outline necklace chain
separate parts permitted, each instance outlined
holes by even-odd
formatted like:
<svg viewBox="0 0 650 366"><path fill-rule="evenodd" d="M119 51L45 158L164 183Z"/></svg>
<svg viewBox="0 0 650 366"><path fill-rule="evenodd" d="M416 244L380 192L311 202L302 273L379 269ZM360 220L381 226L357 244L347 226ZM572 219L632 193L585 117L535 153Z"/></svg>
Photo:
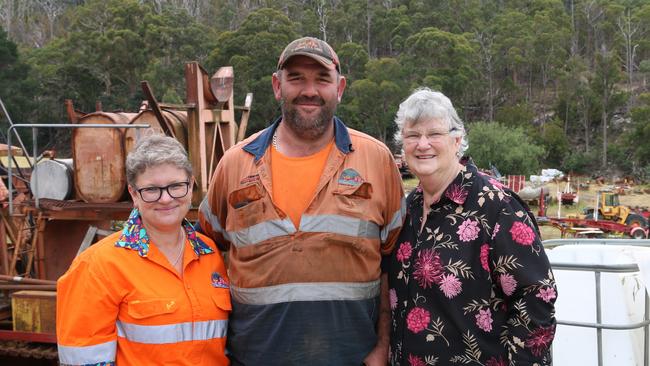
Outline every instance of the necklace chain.
<svg viewBox="0 0 650 366"><path fill-rule="evenodd" d="M181 227L181 234L179 239L180 245L180 249L175 259L172 263L172 266L175 266L181 258L184 251L185 238L184 237L184 231Z"/></svg>
<svg viewBox="0 0 650 366"><path fill-rule="evenodd" d="M276 149L274 150L279 151L278 146L277 139L278 141L277 134L277 130L276 128L272 137L272 146Z"/></svg>

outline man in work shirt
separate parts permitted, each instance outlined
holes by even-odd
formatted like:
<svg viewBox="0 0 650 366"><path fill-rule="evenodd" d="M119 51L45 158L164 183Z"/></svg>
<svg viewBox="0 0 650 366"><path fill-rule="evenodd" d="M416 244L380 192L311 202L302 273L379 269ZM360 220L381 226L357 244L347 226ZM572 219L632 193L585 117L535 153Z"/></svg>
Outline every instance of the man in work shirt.
<svg viewBox="0 0 650 366"><path fill-rule="evenodd" d="M381 270L382 257L389 254L403 221L403 194L399 173L387 147L372 137L348 128L334 114L346 85L336 53L325 41L306 37L290 42L281 55L272 82L275 98L281 103L282 115L269 127L228 150L214 173L208 194L201 205L199 217L202 231L212 237L220 248L229 252L229 270L233 308L229 322L228 349L232 365L387 365L390 314L386 277Z"/></svg>

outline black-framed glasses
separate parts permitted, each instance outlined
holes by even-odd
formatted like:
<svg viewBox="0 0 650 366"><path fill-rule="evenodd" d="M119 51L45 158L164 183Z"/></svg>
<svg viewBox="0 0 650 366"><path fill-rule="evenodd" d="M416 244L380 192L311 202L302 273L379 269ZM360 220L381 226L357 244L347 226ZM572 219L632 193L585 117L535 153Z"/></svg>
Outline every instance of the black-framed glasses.
<svg viewBox="0 0 650 366"><path fill-rule="evenodd" d="M140 196L143 201L148 203L152 203L158 201L162 196L162 191L167 191L169 196L176 199L184 197L188 194L190 182L188 181L179 182L173 183L163 187L159 187L155 186L136 189Z"/></svg>

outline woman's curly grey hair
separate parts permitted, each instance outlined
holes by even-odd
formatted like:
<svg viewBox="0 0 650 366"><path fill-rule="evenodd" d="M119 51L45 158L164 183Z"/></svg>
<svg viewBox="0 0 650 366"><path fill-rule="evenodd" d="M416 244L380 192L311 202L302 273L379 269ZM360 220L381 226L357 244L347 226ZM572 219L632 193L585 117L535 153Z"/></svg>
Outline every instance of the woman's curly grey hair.
<svg viewBox="0 0 650 366"><path fill-rule="evenodd" d="M140 139L133 150L129 153L126 159L126 173L127 183L134 188L137 177L148 168L164 164L170 164L185 171L190 178L193 173L192 168L186 151L179 141L171 137L160 135L151 135Z"/></svg>
<svg viewBox="0 0 650 366"><path fill-rule="evenodd" d="M400 105L395 120L397 126L397 130L394 136L394 141L398 146L402 146L402 131L405 124L416 124L431 119L440 119L448 123L450 131L450 135L456 137L461 136L462 138L457 155L460 159L463 156L469 145L467 140L465 127L463 122L458 115L450 99L440 92L424 87L417 89L405 100Z"/></svg>

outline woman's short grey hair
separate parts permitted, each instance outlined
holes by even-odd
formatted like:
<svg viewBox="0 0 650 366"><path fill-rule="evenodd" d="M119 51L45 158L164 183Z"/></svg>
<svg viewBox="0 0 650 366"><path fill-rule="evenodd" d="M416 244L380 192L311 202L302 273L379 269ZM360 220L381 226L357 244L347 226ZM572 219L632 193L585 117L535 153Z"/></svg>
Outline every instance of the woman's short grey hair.
<svg viewBox="0 0 650 366"><path fill-rule="evenodd" d="M151 135L143 138L138 141L135 147L128 155L126 159L126 173L127 183L131 186L135 187L135 182L140 174L141 174L148 168L165 164L170 164L185 171L190 178L193 174L191 165L186 151L179 141L171 137L160 135Z"/></svg>
<svg viewBox="0 0 650 366"><path fill-rule="evenodd" d="M442 93L423 87L416 90L405 100L400 105L395 120L397 127L397 131L394 136L394 140L398 146L402 146L402 131L405 124L417 124L432 119L440 119L448 123L450 131L450 135L456 137L461 136L462 138L457 157L462 157L468 147L468 143L463 122L458 115L450 99Z"/></svg>

